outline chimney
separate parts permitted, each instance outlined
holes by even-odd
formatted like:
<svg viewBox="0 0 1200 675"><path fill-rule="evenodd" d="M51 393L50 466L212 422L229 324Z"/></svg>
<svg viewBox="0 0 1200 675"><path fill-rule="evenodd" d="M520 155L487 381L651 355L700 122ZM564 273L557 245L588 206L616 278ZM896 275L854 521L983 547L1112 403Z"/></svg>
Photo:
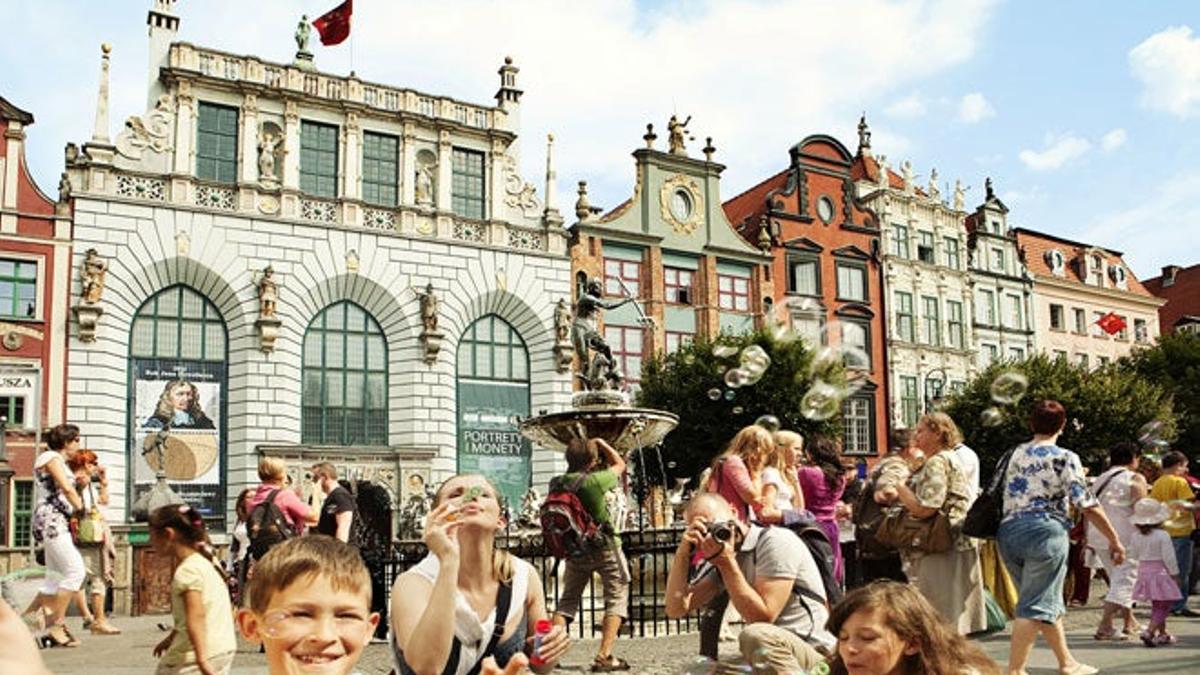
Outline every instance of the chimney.
<svg viewBox="0 0 1200 675"><path fill-rule="evenodd" d="M149 11L147 17L149 44L149 62L147 96L147 109L153 109L160 95L166 92L160 81L160 69L169 65L169 49L177 33L180 20L174 13L175 0L153 0L153 6Z"/></svg>
<svg viewBox="0 0 1200 675"><path fill-rule="evenodd" d="M1163 267L1162 268L1162 287L1166 288L1174 285L1181 267L1177 265L1168 265Z"/></svg>

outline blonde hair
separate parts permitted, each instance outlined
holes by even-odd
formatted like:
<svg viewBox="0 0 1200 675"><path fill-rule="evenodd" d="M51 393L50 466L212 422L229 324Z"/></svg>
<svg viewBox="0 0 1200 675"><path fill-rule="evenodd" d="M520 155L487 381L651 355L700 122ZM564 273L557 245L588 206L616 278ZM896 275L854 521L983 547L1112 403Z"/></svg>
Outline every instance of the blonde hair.
<svg viewBox="0 0 1200 675"><path fill-rule="evenodd" d="M731 441L727 449L717 458L718 462L723 456L738 455L751 470L762 468L775 450L775 444L770 432L760 425L750 425L740 430Z"/></svg>
<svg viewBox="0 0 1200 675"><path fill-rule="evenodd" d="M798 443L803 450L804 437L796 432L788 430L779 430L774 433L773 438L774 443L772 452L766 461L766 465L773 467L780 473L782 477L791 487L795 495L801 491L796 471L788 469L788 455L790 451L785 451L785 448Z"/></svg>
<svg viewBox="0 0 1200 675"><path fill-rule="evenodd" d="M497 582L510 583L513 578L513 569L514 565L512 557L507 551L496 549L493 541L492 554L492 573ZM482 479L491 489L498 501L501 495L494 484L485 476L481 474L456 474L442 482L436 489L432 507L435 508L440 505L443 499L442 494L448 483L454 479L466 477L477 477Z"/></svg>
<svg viewBox="0 0 1200 675"><path fill-rule="evenodd" d="M364 595L369 605L371 596L371 578L358 550L350 545L327 535L307 535L290 539L271 548L268 553L254 563L253 575L247 585L243 601L245 606L259 614L265 613L275 593L283 590L302 578L315 579L322 575L327 577L334 591L348 591Z"/></svg>
<svg viewBox="0 0 1200 675"><path fill-rule="evenodd" d="M258 476L261 481L266 482L279 481L284 479L286 475L286 465L282 459L271 457L265 457L258 463Z"/></svg>
<svg viewBox="0 0 1200 675"><path fill-rule="evenodd" d="M942 412L935 412L924 415L917 424L924 424L931 430L937 434L941 442L942 449L954 448L962 442L962 436L957 426L950 416Z"/></svg>

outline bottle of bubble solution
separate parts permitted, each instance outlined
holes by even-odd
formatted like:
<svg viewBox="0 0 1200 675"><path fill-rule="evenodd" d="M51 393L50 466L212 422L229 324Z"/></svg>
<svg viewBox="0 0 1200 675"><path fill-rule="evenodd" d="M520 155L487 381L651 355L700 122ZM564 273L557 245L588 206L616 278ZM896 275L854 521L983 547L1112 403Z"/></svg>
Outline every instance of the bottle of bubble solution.
<svg viewBox="0 0 1200 675"><path fill-rule="evenodd" d="M545 619L535 622L535 633L532 653L529 659L530 666L539 666L545 663L540 654L540 649L545 636L551 632L553 625L552 621Z"/></svg>

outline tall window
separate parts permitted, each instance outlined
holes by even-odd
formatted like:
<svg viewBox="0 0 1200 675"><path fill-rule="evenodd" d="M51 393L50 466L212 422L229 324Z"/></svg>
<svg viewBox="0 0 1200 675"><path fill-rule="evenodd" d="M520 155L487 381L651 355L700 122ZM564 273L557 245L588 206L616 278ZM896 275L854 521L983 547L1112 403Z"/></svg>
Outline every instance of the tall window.
<svg viewBox="0 0 1200 675"><path fill-rule="evenodd" d="M506 322L496 315L487 315L474 322L462 336L458 353L458 376L484 380L528 381L528 357L524 339Z"/></svg>
<svg viewBox="0 0 1200 675"><path fill-rule="evenodd" d="M306 443L338 445L386 445L388 424L387 380L387 347L382 331L373 317L351 301L341 301L322 310L308 326L303 343L302 441Z"/></svg>
<svg viewBox="0 0 1200 675"><path fill-rule="evenodd" d="M1147 322L1143 319L1134 319L1134 333L1136 342L1141 343L1147 342L1149 337L1148 335Z"/></svg>
<svg viewBox="0 0 1200 675"><path fill-rule="evenodd" d="M1099 325L1101 320L1107 313L1100 311L1093 311L1092 321L1091 325L1092 335L1099 338L1108 338L1109 334Z"/></svg>
<svg viewBox="0 0 1200 675"><path fill-rule="evenodd" d="M983 325L992 326L996 324L996 318L995 295L993 291L985 289L979 289L976 305L977 305L977 315L976 319L978 323Z"/></svg>
<svg viewBox="0 0 1200 675"><path fill-rule="evenodd" d="M923 231L919 231L918 234L919 239L918 244L918 259L922 262L933 264L935 263L934 236L932 232Z"/></svg>
<svg viewBox="0 0 1200 675"><path fill-rule="evenodd" d="M468 218L481 219L485 218L484 153L454 147L452 155L452 209L457 215Z"/></svg>
<svg viewBox="0 0 1200 675"><path fill-rule="evenodd" d="M908 237L908 227L897 224L892 224L892 242L891 252L894 256L905 259L910 258L910 253Z"/></svg>
<svg viewBox="0 0 1200 675"><path fill-rule="evenodd" d="M843 319L842 324L841 339L844 346L861 350L866 357L866 364L862 363L862 359L847 356L844 365L848 367L860 367L865 365L869 369L871 365L871 356L869 323L865 321L852 319Z"/></svg>
<svg viewBox="0 0 1200 675"><path fill-rule="evenodd" d="M943 397L945 381L937 378L929 378L927 375L924 380L924 408L926 412L931 412L933 404Z"/></svg>
<svg viewBox="0 0 1200 675"><path fill-rule="evenodd" d="M673 331L665 331L665 349L667 353L673 353L678 350L681 346L692 343L695 334L685 332Z"/></svg>
<svg viewBox="0 0 1200 675"><path fill-rule="evenodd" d="M337 126L302 120L300 132L300 187L301 191L314 196L329 198L337 198L338 130Z"/></svg>
<svg viewBox="0 0 1200 675"><path fill-rule="evenodd" d="M22 395L9 395L7 396L0 396L0 415L4 416L6 428L22 428L25 426L26 404L26 397Z"/></svg>
<svg viewBox="0 0 1200 675"><path fill-rule="evenodd" d="M742 311L749 311L749 279L745 277L718 274L718 307L725 310Z"/></svg>
<svg viewBox="0 0 1200 675"><path fill-rule="evenodd" d="M816 296L820 295L820 284L819 263L818 259L810 257L788 257L789 275L789 292L804 295Z"/></svg>
<svg viewBox="0 0 1200 675"><path fill-rule="evenodd" d="M626 293L622 286L627 287L630 297L640 297L641 263L617 259L604 259L604 274L605 278L604 289L605 296L625 297Z"/></svg>
<svg viewBox="0 0 1200 675"><path fill-rule="evenodd" d="M1015 329L1019 329L1023 328L1022 314L1022 300L1020 295L1012 294L1008 294L1005 296L1007 308L1007 315L1008 327Z"/></svg>
<svg viewBox="0 0 1200 675"><path fill-rule="evenodd" d="M843 444L843 453L848 454L872 454L871 398L867 396L858 396L845 399L842 406Z"/></svg>
<svg viewBox="0 0 1200 675"><path fill-rule="evenodd" d="M900 376L901 404L901 420L906 428L915 428L919 416L920 406L918 398L918 391L917 378L912 376Z"/></svg>
<svg viewBox="0 0 1200 675"><path fill-rule="evenodd" d="M363 133L362 182L362 197L365 202L389 207L397 205L398 163L398 139L394 136L370 132Z"/></svg>
<svg viewBox="0 0 1200 675"><path fill-rule="evenodd" d="M0 316L15 318L35 318L37 313L36 301L37 283L37 263L32 261L0 259Z"/></svg>
<svg viewBox="0 0 1200 675"><path fill-rule="evenodd" d="M238 112L236 108L199 101L198 108L196 151L196 175L199 179L227 183L235 183L237 179Z"/></svg>
<svg viewBox="0 0 1200 675"><path fill-rule="evenodd" d="M1116 334L1117 339L1125 341L1129 341L1128 321L1126 316L1118 316L1122 323L1122 326Z"/></svg>
<svg viewBox="0 0 1200 675"><path fill-rule="evenodd" d="M960 266L959 246L959 242L956 238L950 237L945 237L943 242L947 267L957 270Z"/></svg>
<svg viewBox="0 0 1200 675"><path fill-rule="evenodd" d="M999 359L999 348L995 345L987 344L983 344L982 349L979 354L980 367L985 368Z"/></svg>
<svg viewBox="0 0 1200 675"><path fill-rule="evenodd" d="M1089 367L1089 356L1085 353L1076 353L1076 360L1077 364L1085 368Z"/></svg>
<svg viewBox="0 0 1200 675"><path fill-rule="evenodd" d="M1004 272L1005 268L1005 258L1003 249L997 248L993 248L991 251L991 267L992 271L1000 272Z"/></svg>
<svg viewBox="0 0 1200 675"><path fill-rule="evenodd" d="M693 271L675 268L665 267L663 271L664 281L665 300L667 303L691 305L693 296Z"/></svg>
<svg viewBox="0 0 1200 675"><path fill-rule="evenodd" d="M1025 350L1020 347L1009 347L1009 358L1019 361L1024 360L1025 356Z"/></svg>
<svg viewBox="0 0 1200 675"><path fill-rule="evenodd" d="M1061 331L1065 330L1065 315L1064 306L1060 304L1050 304L1049 308L1050 316L1050 330Z"/></svg>
<svg viewBox="0 0 1200 675"><path fill-rule="evenodd" d="M791 315L792 328L799 336L807 341L809 347L815 347L822 345L822 334L824 325L824 321L821 314L813 312L799 312Z"/></svg>
<svg viewBox="0 0 1200 675"><path fill-rule="evenodd" d="M606 325L604 331L606 340L613 352L615 362L630 383L640 383L641 368L644 355L642 334L642 328Z"/></svg>
<svg viewBox="0 0 1200 675"><path fill-rule="evenodd" d="M868 299L866 287L866 269L862 266L846 263L838 262L836 266L837 274L837 299L864 302Z"/></svg>
<svg viewBox="0 0 1200 675"><path fill-rule="evenodd" d="M133 322L131 352L134 357L210 361L225 361L226 339L224 321L213 304L190 288L179 285L164 290L143 305Z"/></svg>
<svg viewBox="0 0 1200 675"><path fill-rule="evenodd" d="M1074 322L1074 332L1081 335L1087 333L1086 313L1084 309L1078 308L1073 308Z"/></svg>
<svg viewBox="0 0 1200 675"><path fill-rule="evenodd" d="M909 342L914 342L914 328L913 299L911 293L896 290L895 294L897 318L897 334L900 339Z"/></svg>
<svg viewBox="0 0 1200 675"><path fill-rule="evenodd" d="M1053 350L1053 355L1056 360L1061 360L1065 361L1068 356L1067 352L1064 350Z"/></svg>
<svg viewBox="0 0 1200 675"><path fill-rule="evenodd" d="M960 349L964 347L964 330L963 307L962 302L958 301L946 301L947 317L947 330L948 344L952 347Z"/></svg>
<svg viewBox="0 0 1200 675"><path fill-rule="evenodd" d="M934 297L922 296L923 309L922 314L925 344L933 346L941 346L939 300Z"/></svg>
<svg viewBox="0 0 1200 675"><path fill-rule="evenodd" d="M34 485L32 480L24 479L13 479L13 498L12 511L13 525L10 545L14 548L28 548L31 543L31 521L33 509Z"/></svg>

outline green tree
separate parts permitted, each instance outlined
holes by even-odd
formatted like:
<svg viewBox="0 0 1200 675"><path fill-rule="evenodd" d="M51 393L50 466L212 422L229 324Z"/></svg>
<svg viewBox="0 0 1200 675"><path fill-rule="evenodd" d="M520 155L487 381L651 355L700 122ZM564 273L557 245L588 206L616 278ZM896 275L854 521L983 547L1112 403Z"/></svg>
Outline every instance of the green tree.
<svg viewBox="0 0 1200 675"><path fill-rule="evenodd" d="M1138 350L1118 362L1118 366L1161 386L1172 396L1178 434L1173 447L1187 454L1194 460L1200 458L1200 334L1178 333L1161 336L1153 347Z"/></svg>
<svg viewBox="0 0 1200 675"><path fill-rule="evenodd" d="M679 424L665 439L663 447L664 470L672 478L693 478L701 472L741 428L753 423L762 415L776 415L784 429L794 430L806 436L816 433L833 434L841 431L837 417L818 422L801 414L801 401L808 388L815 353L800 339L777 339L766 330L735 336L723 334L713 341L700 338L668 355L657 354L644 362L638 403L642 406L666 410L679 416ZM725 372L739 364L738 354L749 345L759 345L772 360L758 383L733 389L725 385ZM826 370L822 377L839 387L845 380L841 367ZM713 350L718 345L736 350L730 357L716 357ZM647 471L652 482L658 468L647 461Z"/></svg>
<svg viewBox="0 0 1200 675"><path fill-rule="evenodd" d="M1103 466L1109 447L1120 441L1137 441L1140 428L1154 420L1161 421L1164 435L1173 434L1174 424L1170 396L1164 388L1128 370L1112 365L1095 370L1038 354L1025 360L994 363L947 400L943 409L956 421L963 433L965 442L980 454L982 478L987 480L1000 456L1013 446L1029 439L1028 417L1037 401L1047 399L1058 400L1066 409L1067 423L1058 444L1076 452L1084 464L1095 471ZM1004 373L1019 373L1028 379L1028 389L1017 402L1005 405L994 401L991 390L993 382ZM998 421L986 423L984 411L995 407L1001 412Z"/></svg>

